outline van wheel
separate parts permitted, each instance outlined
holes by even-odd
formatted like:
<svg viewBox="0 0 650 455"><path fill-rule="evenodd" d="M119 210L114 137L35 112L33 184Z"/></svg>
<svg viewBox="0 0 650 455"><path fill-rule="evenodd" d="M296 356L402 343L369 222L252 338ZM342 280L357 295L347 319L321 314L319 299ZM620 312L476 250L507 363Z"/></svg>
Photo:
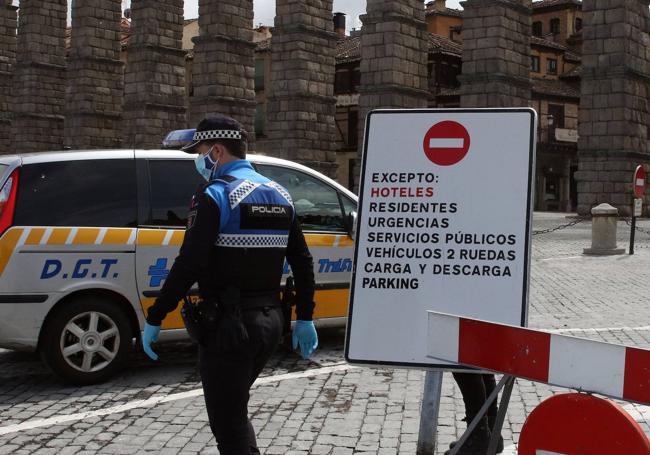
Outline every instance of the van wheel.
<svg viewBox="0 0 650 455"><path fill-rule="evenodd" d="M116 303L104 297L83 297L69 302L48 319L41 338L40 347L41 355L48 366L66 382L81 385L94 384L106 380L118 371L124 364L128 357L132 344L133 333L128 317Z"/></svg>

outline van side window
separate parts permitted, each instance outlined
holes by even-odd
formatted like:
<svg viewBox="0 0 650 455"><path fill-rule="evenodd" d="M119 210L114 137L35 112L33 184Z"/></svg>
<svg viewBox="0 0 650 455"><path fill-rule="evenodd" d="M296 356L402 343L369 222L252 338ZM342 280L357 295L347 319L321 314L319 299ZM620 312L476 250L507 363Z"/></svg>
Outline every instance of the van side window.
<svg viewBox="0 0 650 455"><path fill-rule="evenodd" d="M14 225L23 226L124 227L135 227L137 218L135 161L125 160L90 160L55 162L26 165L20 169L19 187L14 221Z"/></svg>
<svg viewBox="0 0 650 455"><path fill-rule="evenodd" d="M187 227L187 218L192 197L198 189L200 185L205 184L205 180L196 172L194 161L188 160L149 160L150 177L151 211L150 219L146 223L146 225L172 227Z"/></svg>
<svg viewBox="0 0 650 455"><path fill-rule="evenodd" d="M353 212L357 212L357 204L346 196L342 194L341 197L343 205L344 213L346 217L351 213Z"/></svg>
<svg viewBox="0 0 650 455"><path fill-rule="evenodd" d="M345 232L345 228L342 209L337 191L325 183L305 173L298 171L277 166L258 164L259 172L268 178L275 181L287 189L293 200L296 211L304 231L326 231Z"/></svg>

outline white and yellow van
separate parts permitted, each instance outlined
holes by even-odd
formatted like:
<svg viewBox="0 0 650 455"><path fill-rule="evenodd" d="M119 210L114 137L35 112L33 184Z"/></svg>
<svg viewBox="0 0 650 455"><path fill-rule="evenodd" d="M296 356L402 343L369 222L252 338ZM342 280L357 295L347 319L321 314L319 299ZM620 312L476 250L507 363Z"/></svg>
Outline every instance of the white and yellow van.
<svg viewBox="0 0 650 455"><path fill-rule="evenodd" d="M155 300L183 241L189 202L202 180L195 169L192 155L172 150L137 151L112 150L108 151L78 151L0 156L0 347L17 350L38 350L46 362L55 372L68 381L85 384L101 381L114 373L124 363L143 324L145 311ZM348 291L352 268L353 248L351 233L357 202L355 195L329 178L304 166L288 161L249 154L249 159L260 172L283 185L291 194L313 256L317 283L315 318L317 325L343 325L347 314ZM187 336L178 309L165 320L160 340L178 339Z"/></svg>

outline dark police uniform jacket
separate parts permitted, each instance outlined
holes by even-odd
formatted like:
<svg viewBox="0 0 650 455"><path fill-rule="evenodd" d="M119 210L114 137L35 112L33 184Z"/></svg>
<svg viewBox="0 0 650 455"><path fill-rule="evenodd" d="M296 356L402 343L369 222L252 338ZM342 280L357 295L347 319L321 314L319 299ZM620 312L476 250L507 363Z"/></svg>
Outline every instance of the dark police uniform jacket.
<svg viewBox="0 0 650 455"><path fill-rule="evenodd" d="M159 325L168 313L174 310L194 283L198 282L201 296L205 299L216 297L218 292L232 285L239 287L242 297L277 296L280 286L285 256L291 267L295 282L297 319L312 320L314 285L313 260L306 244L290 195L283 187L256 172L248 160L236 160L219 167L209 183L200 189L192 200L186 234L178 256L175 261L155 303L148 311L147 322L152 325Z"/></svg>

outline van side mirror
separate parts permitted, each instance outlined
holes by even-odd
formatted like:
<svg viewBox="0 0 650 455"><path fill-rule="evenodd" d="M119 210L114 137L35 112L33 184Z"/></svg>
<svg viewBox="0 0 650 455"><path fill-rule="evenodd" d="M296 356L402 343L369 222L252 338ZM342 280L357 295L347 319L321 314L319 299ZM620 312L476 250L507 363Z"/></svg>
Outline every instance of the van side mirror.
<svg viewBox="0 0 650 455"><path fill-rule="evenodd" d="M347 231L349 236L352 240L356 240L357 222L357 212L353 211L348 214L346 221L347 229Z"/></svg>

